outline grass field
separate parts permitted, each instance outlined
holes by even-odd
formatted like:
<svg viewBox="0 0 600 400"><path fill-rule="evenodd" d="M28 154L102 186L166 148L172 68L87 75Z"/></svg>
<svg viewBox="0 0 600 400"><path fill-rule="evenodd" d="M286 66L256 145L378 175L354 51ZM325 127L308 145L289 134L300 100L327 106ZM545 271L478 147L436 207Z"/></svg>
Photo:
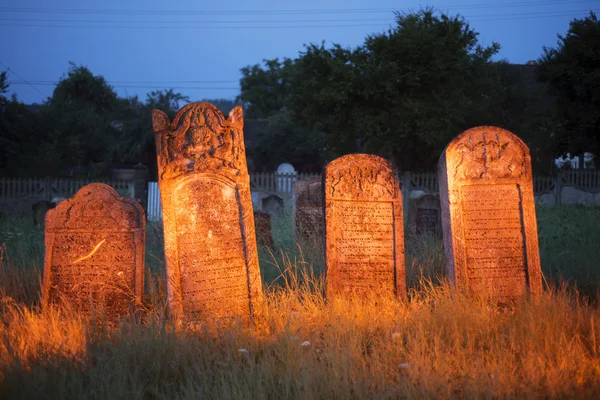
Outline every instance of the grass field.
<svg viewBox="0 0 600 400"><path fill-rule="evenodd" d="M326 399L375 398L600 398L600 309L598 304L600 209L577 207L537 209L541 259L547 284L543 296L522 299L509 306L499 307L484 297L467 294L448 285L443 275L444 256L441 240L432 236L406 240L406 259L409 302L399 302L391 298L323 300L323 255L319 243L294 244L289 217L272 227L279 253L260 251L261 266L267 297L260 318L254 327L233 323L217 332L190 330L165 318L166 300L161 225L148 225L145 309L141 318L132 318L111 329L99 320L57 310L42 314L38 309L44 234L25 220L7 218L0 230L0 258L0 398L108 398L112 399L207 398L321 398Z"/></svg>

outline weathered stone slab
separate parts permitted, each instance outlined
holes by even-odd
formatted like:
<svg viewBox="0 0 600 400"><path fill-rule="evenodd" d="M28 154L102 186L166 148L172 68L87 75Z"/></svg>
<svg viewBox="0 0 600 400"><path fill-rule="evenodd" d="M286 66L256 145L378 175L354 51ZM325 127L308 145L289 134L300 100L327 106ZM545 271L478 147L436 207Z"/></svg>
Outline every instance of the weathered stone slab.
<svg viewBox="0 0 600 400"><path fill-rule="evenodd" d="M401 298L406 298L406 284L404 258L404 241L402 203L402 197L396 173L389 162L379 157L365 154L354 154L341 157L328 164L325 170L326 279L326 291L328 297L333 295L355 293L362 296L391 294Z"/></svg>
<svg viewBox="0 0 600 400"><path fill-rule="evenodd" d="M104 312L106 316L117 319L125 315L137 305L141 304L144 284L143 275L144 269L145 219L144 211L138 203L131 199L123 198L110 186L99 183L94 183L81 188L73 198L62 201L53 209L47 210L45 226L45 250L42 305L45 309L51 304L67 304L75 309L88 314L93 310Z"/></svg>
<svg viewBox="0 0 600 400"><path fill-rule="evenodd" d="M529 149L517 136L504 129L488 126L483 126L470 129L457 136L446 148L439 161L438 173L443 230L448 275L454 283L503 298L521 295L529 291L536 293L541 292L542 286L530 156Z"/></svg>
<svg viewBox="0 0 600 400"><path fill-rule="evenodd" d="M296 237L298 239L309 239L322 240L324 231L323 210L324 203L323 199L322 178L307 178L295 181L293 188L295 198L294 203L294 222Z"/></svg>
<svg viewBox="0 0 600 400"><path fill-rule="evenodd" d="M427 193L419 190L415 190L410 193L407 210L407 229L410 233L419 235L424 234L431 234L441 236L441 216L440 209L439 194Z"/></svg>
<svg viewBox="0 0 600 400"><path fill-rule="evenodd" d="M257 240L258 245L269 248L273 250L274 248L274 244L272 235L271 230L271 218L269 214L265 212L259 211L254 211L255 228L256 232Z"/></svg>
<svg viewBox="0 0 600 400"><path fill-rule="evenodd" d="M156 133L159 181L163 211L164 236L168 283L168 299L171 312L178 318L184 318L199 322L209 322L231 317L249 318L262 296L262 284L259 270L249 177L246 163L243 133L242 106L234 107L227 120L215 106L204 102L187 104L177 114L172 123L162 111L153 110L153 125Z"/></svg>

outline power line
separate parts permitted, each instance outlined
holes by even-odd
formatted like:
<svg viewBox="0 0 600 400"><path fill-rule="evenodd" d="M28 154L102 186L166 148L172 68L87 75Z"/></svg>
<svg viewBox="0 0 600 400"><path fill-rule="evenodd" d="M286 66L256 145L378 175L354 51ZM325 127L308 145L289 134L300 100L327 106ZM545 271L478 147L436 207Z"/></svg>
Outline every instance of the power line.
<svg viewBox="0 0 600 400"><path fill-rule="evenodd" d="M109 85L118 88L133 88L156 89L175 89L182 90L180 89L203 90L239 90L239 87L211 87L189 86L176 86L148 85ZM13 85L18 85L23 84L43 86L56 86L56 83L41 82L37 83L33 83L22 81L11 81L10 84Z"/></svg>
<svg viewBox="0 0 600 400"><path fill-rule="evenodd" d="M273 29L338 28L367 27L381 27L381 24L342 24L292 25L281 25L261 26L257 25L235 26L218 26L184 25L181 24L160 26L152 25L88 25L66 24L60 24L26 23L20 24L2 23L0 27L38 27L61 28L83 28L90 29L94 28L105 29L232 29L236 30L243 29ZM549 12L544 14L536 13L529 15L522 13L509 14L481 15L471 17L465 16L466 22L508 21L506 20L521 20L545 18L566 17L578 17L571 12ZM584 11L597 11L600 9L592 9Z"/></svg>
<svg viewBox="0 0 600 400"><path fill-rule="evenodd" d="M310 14L373 13L387 13L395 11L410 11L415 8L406 8L402 9L394 8L351 8L329 9L302 9L280 10L172 10L108 9L88 9L66 8L33 8L11 7L0 7L0 10L8 12L36 13L91 14L103 14L152 15L156 14L165 15L238 15L277 15ZM438 6L437 9L487 9L507 7L523 7L534 6L586 3L593 2L590 0L573 0L569 1L559 0L539 0L526 2L517 1L500 3L473 4Z"/></svg>
<svg viewBox="0 0 600 400"><path fill-rule="evenodd" d="M22 84L26 84L43 96L46 97L48 96L43 93L37 88L23 78L19 75L13 70L8 66L1 61L0 60L0 64L4 66L7 70L9 72L19 78L24 83Z"/></svg>
<svg viewBox="0 0 600 400"><path fill-rule="evenodd" d="M322 19L316 20L312 19L304 20L194 20L186 20L182 21L174 20L104 20L94 19L88 20L72 19L68 20L60 19L41 19L19 18L0 18L0 21L27 22L45 22L62 23L66 22L83 23L138 23L149 23L153 24L164 23L243 23L298 23L325 22L329 23L334 22L366 22L387 21L391 18L378 18L366 19L362 18L348 19Z"/></svg>
<svg viewBox="0 0 600 400"><path fill-rule="evenodd" d="M202 24L207 24L224 23L228 24L235 23L271 23L275 24L286 23L307 23L356 22L371 22L390 21L390 18L365 18L343 19L327 19L281 20L194 20L186 20L182 21L174 20L121 20L89 19L84 20L76 19L42 19L20 18L0 18L0 21L19 22L37 22L60 23L74 23L78 24L89 23L113 23L136 24L146 23L149 24L179 24L183 23ZM544 15L553 16L557 14L561 16L568 13L580 13L590 11L589 9L581 9L579 10L563 10L539 12L525 12L502 14L484 14L465 16L466 19L490 17L497 18L509 16Z"/></svg>
<svg viewBox="0 0 600 400"><path fill-rule="evenodd" d="M170 81L130 80L112 80L106 82L109 84L146 84L150 85L173 84L203 84L226 83L238 83L240 80L210 80L174 81ZM60 82L55 80L29 80L30 83L35 84L56 84Z"/></svg>

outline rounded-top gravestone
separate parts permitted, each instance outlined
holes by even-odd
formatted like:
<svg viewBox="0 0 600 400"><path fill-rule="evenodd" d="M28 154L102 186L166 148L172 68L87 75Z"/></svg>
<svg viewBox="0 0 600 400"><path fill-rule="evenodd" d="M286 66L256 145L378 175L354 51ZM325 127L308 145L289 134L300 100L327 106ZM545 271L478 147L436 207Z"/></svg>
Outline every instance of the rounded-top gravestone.
<svg viewBox="0 0 600 400"><path fill-rule="evenodd" d="M283 163L278 166L276 173L278 175L277 180L277 193L285 193L292 192L293 183L295 180L297 173L293 166L288 163Z"/></svg>
<svg viewBox="0 0 600 400"><path fill-rule="evenodd" d="M438 174L443 232L448 276L456 285L464 285L476 291L487 293L495 297L508 298L523 294L528 290L536 294L542 290L542 284L530 156L528 147L517 136L506 130L491 126L482 126L470 129L457 136L445 149L438 163Z"/></svg>

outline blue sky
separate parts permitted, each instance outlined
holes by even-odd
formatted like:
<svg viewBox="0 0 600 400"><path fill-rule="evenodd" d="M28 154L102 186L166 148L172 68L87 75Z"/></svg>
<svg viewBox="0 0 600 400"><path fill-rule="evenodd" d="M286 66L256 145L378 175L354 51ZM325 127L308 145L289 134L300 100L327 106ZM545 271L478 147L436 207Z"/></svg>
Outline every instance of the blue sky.
<svg viewBox="0 0 600 400"><path fill-rule="evenodd" d="M502 47L498 57L519 64L538 58L542 53L543 46L556 46L557 34L566 34L571 19L585 17L591 10L600 11L599 0L487 0L392 1L388 0L306 0L302 2L290 2L266 0L227 2L208 1L106 0L101 2L66 0L3 0L0 6L0 71L9 68L10 89L25 103L41 102L51 95L56 81L68 70L69 61L86 66L95 74L104 76L121 97L138 95L143 100L148 92L155 89L171 88L190 97L191 101L209 98L234 98L239 92L240 68L274 58L297 57L304 44L325 42L327 46L336 43L349 47L359 46L367 35L383 32L394 25L394 11L415 11L422 7L430 6L453 15L462 14L479 35L480 43L487 45L497 41Z"/></svg>

